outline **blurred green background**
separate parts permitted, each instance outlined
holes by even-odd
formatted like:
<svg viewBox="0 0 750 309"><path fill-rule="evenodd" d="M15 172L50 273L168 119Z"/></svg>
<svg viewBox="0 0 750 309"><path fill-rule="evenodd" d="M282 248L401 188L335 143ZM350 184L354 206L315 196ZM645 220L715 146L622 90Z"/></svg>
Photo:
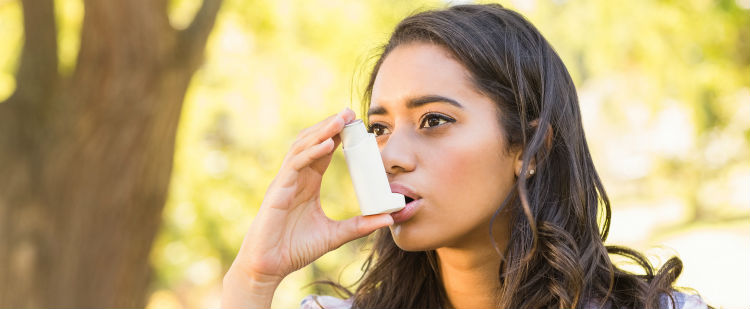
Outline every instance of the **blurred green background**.
<svg viewBox="0 0 750 309"><path fill-rule="evenodd" d="M594 159L612 201L613 215L609 244L627 245L646 252L656 265L677 254L686 265L677 285L694 288L712 305L722 307L747 307L750 303L750 120L750 0L625 1L519 0L500 3L520 11L551 41L572 74L580 96L584 124ZM208 43L204 65L194 76L182 109L170 190L161 228L149 258L154 271L148 307L218 307L222 276L230 265L280 163L297 132L348 106L358 112L362 90L374 56L398 20L416 11L447 6L443 1L311 1L295 0L259 1L225 0ZM296 307L306 294L332 292L319 286L304 286L315 279L333 279L349 285L357 279L368 246L364 239L343 246L285 279L275 296L273 307ZM21 8L17 0L0 0L0 102L15 90L14 74L23 37ZM357 215L358 209L341 151L337 152L323 182L321 196L324 210L331 218L342 219ZM56 0L60 70L64 73L75 65L84 6L80 0ZM202 1L198 0L170 0L169 22L176 28L187 26Z"/></svg>

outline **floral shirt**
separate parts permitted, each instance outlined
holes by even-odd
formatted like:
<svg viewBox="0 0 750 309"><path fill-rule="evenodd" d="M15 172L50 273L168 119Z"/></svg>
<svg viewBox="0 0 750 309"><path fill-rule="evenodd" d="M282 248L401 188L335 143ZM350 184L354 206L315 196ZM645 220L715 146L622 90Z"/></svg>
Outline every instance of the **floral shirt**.
<svg viewBox="0 0 750 309"><path fill-rule="evenodd" d="M342 299L331 296L309 295L301 301L300 309L321 309L325 308L332 309L349 309L352 307L353 299L352 298ZM696 295L687 294L680 292L676 292L674 293L677 309L708 309L707 305L700 296ZM670 301L666 297L662 300L666 302L666 308L672 309Z"/></svg>
<svg viewBox="0 0 750 309"><path fill-rule="evenodd" d="M352 306L353 300L352 298L346 299L342 299L331 296L309 295L301 301L300 309L320 309L324 308L333 309L350 309Z"/></svg>

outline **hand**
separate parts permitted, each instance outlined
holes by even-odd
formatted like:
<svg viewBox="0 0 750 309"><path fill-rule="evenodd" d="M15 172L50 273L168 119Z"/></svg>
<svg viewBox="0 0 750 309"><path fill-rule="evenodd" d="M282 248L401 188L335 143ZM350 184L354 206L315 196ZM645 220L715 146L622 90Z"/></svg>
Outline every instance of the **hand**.
<svg viewBox="0 0 750 309"><path fill-rule="evenodd" d="M339 134L346 123L353 121L355 117L354 112L347 108L336 115L331 116L315 125L304 130L300 133L286 156L276 177L270 184L259 211L243 241L242 246L230 270L238 272L257 281L280 282L286 275L307 265L326 253L352 240L368 235L379 228L393 224L393 220L389 214L356 217L341 221L336 221L327 217L322 210L320 200L320 188L323 175L330 163L334 151L340 143Z"/></svg>

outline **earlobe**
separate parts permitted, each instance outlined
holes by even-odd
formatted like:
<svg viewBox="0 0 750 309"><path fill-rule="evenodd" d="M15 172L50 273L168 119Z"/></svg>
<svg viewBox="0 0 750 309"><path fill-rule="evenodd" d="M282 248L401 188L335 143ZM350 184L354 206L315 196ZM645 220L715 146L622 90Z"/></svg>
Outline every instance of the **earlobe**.
<svg viewBox="0 0 750 309"><path fill-rule="evenodd" d="M519 178L523 164L523 149L519 149L516 153L514 157L514 164L515 176ZM547 129L545 133L545 146L548 150L552 148L553 132L554 134L551 124L548 123L546 126ZM527 176L533 176L536 172L536 164L535 159L532 158L527 170ZM532 127L538 127L539 123L539 119L536 119L528 123Z"/></svg>
<svg viewBox="0 0 750 309"><path fill-rule="evenodd" d="M514 157L514 171L516 177L520 176L523 164L523 152L524 151L521 150L517 151ZM529 164L527 171L527 176L534 175L536 171L535 170L535 163L533 159L532 160Z"/></svg>
<svg viewBox="0 0 750 309"><path fill-rule="evenodd" d="M520 176L523 164L522 156L523 152L519 151L516 156L515 159L514 164L515 176L518 177ZM532 159L527 169L527 177L530 176L534 175L536 173L536 169L534 160Z"/></svg>

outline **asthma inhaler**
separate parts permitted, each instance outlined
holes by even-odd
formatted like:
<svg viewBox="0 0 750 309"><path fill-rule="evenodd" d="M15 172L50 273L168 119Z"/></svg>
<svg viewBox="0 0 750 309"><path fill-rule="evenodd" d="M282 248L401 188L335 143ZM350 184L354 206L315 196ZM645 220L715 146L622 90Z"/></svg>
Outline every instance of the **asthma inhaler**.
<svg viewBox="0 0 750 309"><path fill-rule="evenodd" d="M405 199L402 194L392 193L374 134L368 133L361 119L358 119L346 125L340 134L345 157L360 208L363 215L370 215L394 212L405 208Z"/></svg>

